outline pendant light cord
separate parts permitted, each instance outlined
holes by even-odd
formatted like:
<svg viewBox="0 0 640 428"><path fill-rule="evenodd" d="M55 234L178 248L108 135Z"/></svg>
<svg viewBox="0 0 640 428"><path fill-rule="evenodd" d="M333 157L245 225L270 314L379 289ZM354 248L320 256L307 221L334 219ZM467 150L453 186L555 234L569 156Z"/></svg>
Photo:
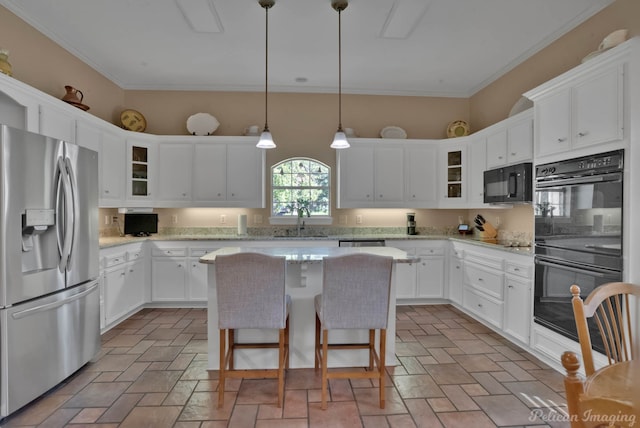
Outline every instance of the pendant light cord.
<svg viewBox="0 0 640 428"><path fill-rule="evenodd" d="M339 54L339 108L338 110L339 112L338 131L342 131L341 114L341 58L341 13L342 9L340 7L338 10L339 17L338 42L339 46L338 50Z"/></svg>
<svg viewBox="0 0 640 428"><path fill-rule="evenodd" d="M266 6L265 9L265 24L266 22L265 29L265 127L265 131L268 131L268 33L269 35L268 26L268 11L270 7Z"/></svg>

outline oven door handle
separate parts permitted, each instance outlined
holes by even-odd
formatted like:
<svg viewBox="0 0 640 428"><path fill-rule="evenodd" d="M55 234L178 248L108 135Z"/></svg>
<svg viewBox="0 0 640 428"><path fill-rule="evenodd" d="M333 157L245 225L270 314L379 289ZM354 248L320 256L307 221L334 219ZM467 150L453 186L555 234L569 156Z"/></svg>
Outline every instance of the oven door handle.
<svg viewBox="0 0 640 428"><path fill-rule="evenodd" d="M601 269L595 266L590 266L571 263L566 262L553 259L547 259L540 256L535 256L535 263L540 265L554 267L560 267L566 270L577 273L583 273L587 271L597 277L603 278L610 275L616 274L617 272L605 269Z"/></svg>
<svg viewBox="0 0 640 428"><path fill-rule="evenodd" d="M610 174L602 175L598 176L576 177L569 178L563 179L560 178L547 181L536 181L536 188L543 188L573 185L594 183L622 181L622 173L612 173Z"/></svg>

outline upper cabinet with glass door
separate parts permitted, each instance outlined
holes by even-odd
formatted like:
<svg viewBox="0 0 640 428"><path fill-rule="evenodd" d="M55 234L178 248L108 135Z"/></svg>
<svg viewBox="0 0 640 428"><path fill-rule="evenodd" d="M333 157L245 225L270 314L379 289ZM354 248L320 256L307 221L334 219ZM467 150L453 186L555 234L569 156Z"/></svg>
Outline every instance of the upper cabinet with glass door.
<svg viewBox="0 0 640 428"><path fill-rule="evenodd" d="M154 196L155 178L155 171L157 159L157 143L147 136L140 135L127 137L127 189L126 204L130 206L135 205L144 201L152 201Z"/></svg>
<svg viewBox="0 0 640 428"><path fill-rule="evenodd" d="M463 207L467 202L466 178L468 166L467 159L467 145L468 137L460 137L449 143L445 142L440 146L439 155L439 207L444 208L450 208Z"/></svg>

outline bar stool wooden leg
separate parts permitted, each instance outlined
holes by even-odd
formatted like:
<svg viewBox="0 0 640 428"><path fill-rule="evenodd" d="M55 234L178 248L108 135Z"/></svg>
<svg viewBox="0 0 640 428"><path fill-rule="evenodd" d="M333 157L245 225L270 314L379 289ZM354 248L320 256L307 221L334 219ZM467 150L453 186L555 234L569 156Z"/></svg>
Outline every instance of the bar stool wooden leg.
<svg viewBox="0 0 640 428"><path fill-rule="evenodd" d="M225 372L226 361L226 330L222 329L219 332L220 351L219 372L218 400L218 408L222 407L224 403Z"/></svg>
<svg viewBox="0 0 640 428"><path fill-rule="evenodd" d="M316 313L315 334L315 351L314 366L316 370L319 368L320 358L320 332L321 326L319 318Z"/></svg>
<svg viewBox="0 0 640 428"><path fill-rule="evenodd" d="M375 330L370 328L369 333L369 371L373 371L374 370L374 366L375 344Z"/></svg>
<svg viewBox="0 0 640 428"><path fill-rule="evenodd" d="M322 360L321 364L322 372L322 387L321 398L322 402L321 405L321 409L326 410L327 408L327 396L328 380L327 376L328 372L328 330L322 330Z"/></svg>
<svg viewBox="0 0 640 428"><path fill-rule="evenodd" d="M385 368L386 360L385 362L386 348L386 329L380 329L380 351L378 364L379 376L379 380L380 408L385 408Z"/></svg>

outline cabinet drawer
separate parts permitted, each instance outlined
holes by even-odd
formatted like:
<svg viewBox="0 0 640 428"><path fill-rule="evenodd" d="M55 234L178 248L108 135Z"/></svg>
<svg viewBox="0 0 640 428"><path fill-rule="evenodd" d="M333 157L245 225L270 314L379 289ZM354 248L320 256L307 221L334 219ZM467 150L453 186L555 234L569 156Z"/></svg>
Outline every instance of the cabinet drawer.
<svg viewBox="0 0 640 428"><path fill-rule="evenodd" d="M210 253L218 249L219 248L209 248L205 249L195 248L191 248L190 251L190 257L198 257L198 258Z"/></svg>
<svg viewBox="0 0 640 428"><path fill-rule="evenodd" d="M415 251L418 256L440 256L444 255L444 248L416 248Z"/></svg>
<svg viewBox="0 0 640 428"><path fill-rule="evenodd" d="M465 260L473 262L483 266L501 271L503 271L503 265L504 259L499 257L493 256L489 256L484 254L476 253L472 251L465 251Z"/></svg>
<svg viewBox="0 0 640 428"><path fill-rule="evenodd" d="M496 272L485 269L472 263L465 262L464 266L465 278L465 284L469 285L498 299L503 300L503 274L500 272Z"/></svg>
<svg viewBox="0 0 640 428"><path fill-rule="evenodd" d="M122 253L115 254L113 255L105 256L104 259L104 267L107 268L121 264L126 262L127 260L127 256L126 251Z"/></svg>
<svg viewBox="0 0 640 428"><path fill-rule="evenodd" d="M164 256L169 257L186 257L186 248L154 248L152 251L152 255L155 257L160 257Z"/></svg>
<svg viewBox="0 0 640 428"><path fill-rule="evenodd" d="M506 273L524 278L531 279L533 278L532 272L533 268L531 265L524 265L507 261L506 264Z"/></svg>
<svg viewBox="0 0 640 428"><path fill-rule="evenodd" d="M128 251L127 254L127 260L130 261L134 261L140 259L143 255L142 250L138 249L140 250L136 250Z"/></svg>
<svg viewBox="0 0 640 428"><path fill-rule="evenodd" d="M491 324L499 328L502 328L503 310L503 303L494 300L487 296L482 295L475 290L469 287L464 287L463 298L463 306L470 311L478 315Z"/></svg>

